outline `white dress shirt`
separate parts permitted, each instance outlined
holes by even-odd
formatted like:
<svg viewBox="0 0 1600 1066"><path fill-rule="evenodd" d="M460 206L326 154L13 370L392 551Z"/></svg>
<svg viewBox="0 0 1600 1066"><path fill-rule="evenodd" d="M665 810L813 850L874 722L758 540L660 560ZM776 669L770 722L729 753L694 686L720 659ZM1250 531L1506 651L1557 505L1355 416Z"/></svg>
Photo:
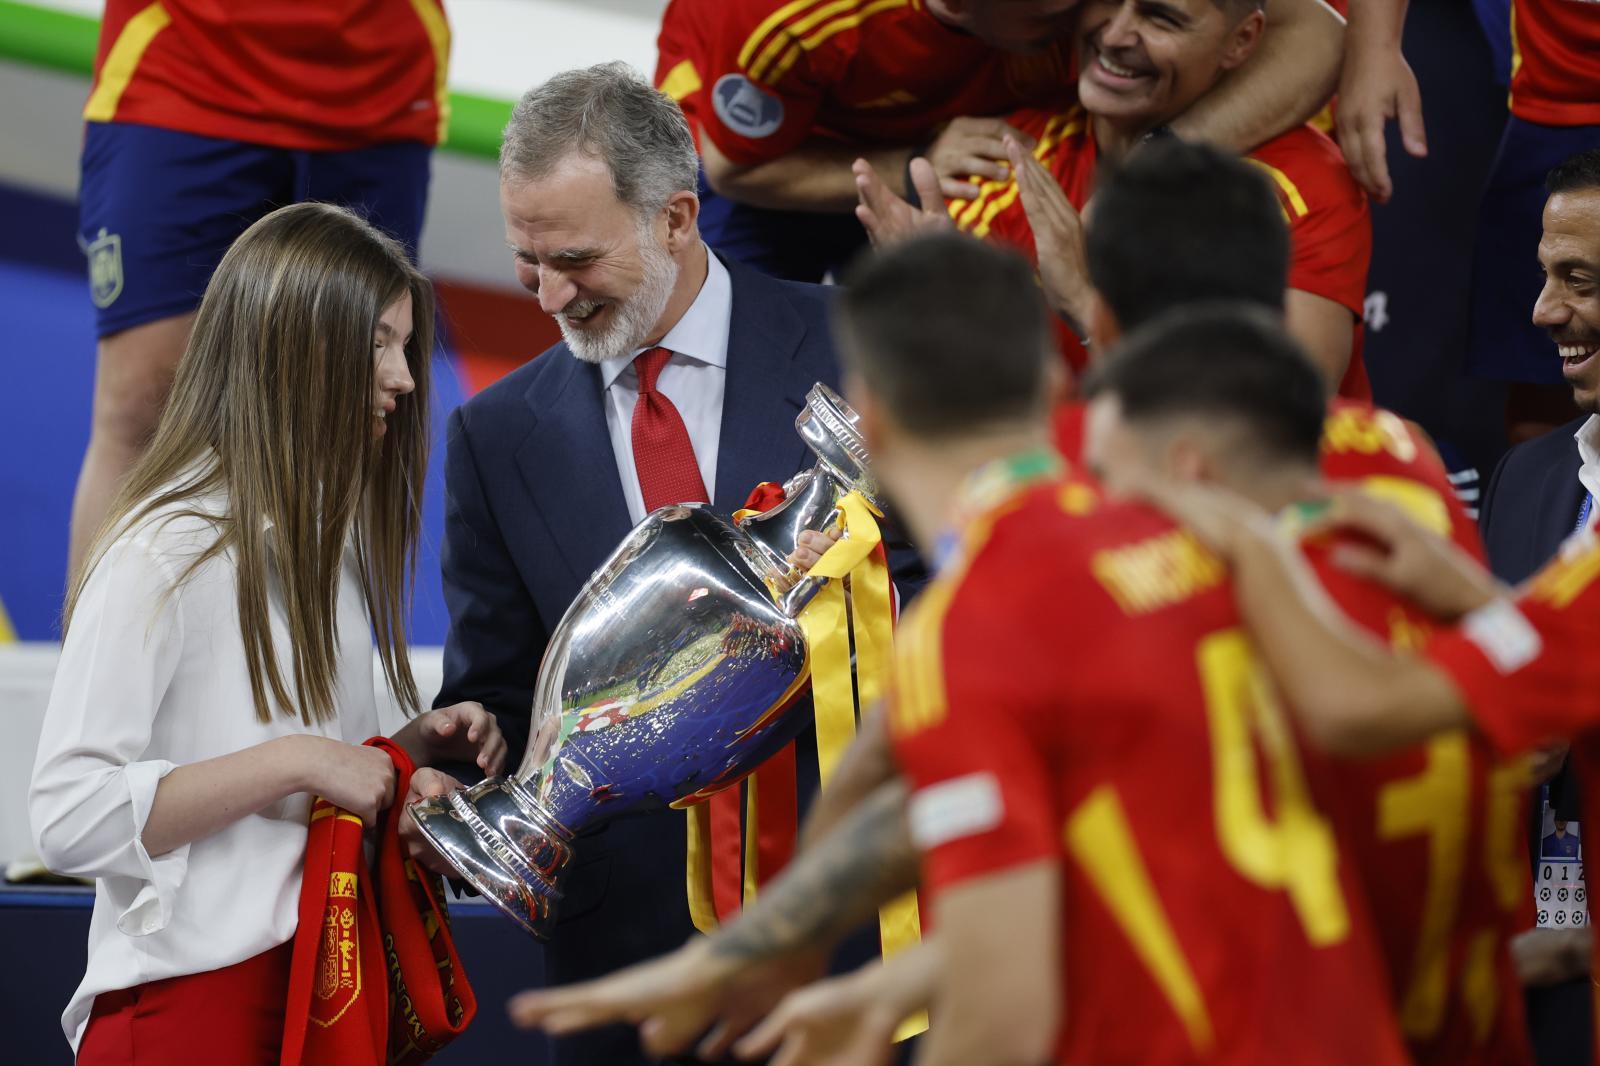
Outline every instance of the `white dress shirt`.
<svg viewBox="0 0 1600 1066"><path fill-rule="evenodd" d="M658 345L673 352L657 379L657 389L676 407L685 424L707 494L714 494L721 426L732 302L731 283L725 267L709 249L707 276L693 303ZM631 521L636 525L646 514L632 444L632 416L639 392L633 361L645 348L600 364L607 425Z"/></svg>
<svg viewBox="0 0 1600 1066"><path fill-rule="evenodd" d="M1600 500L1600 415L1591 415L1574 434L1576 440L1581 462L1578 478L1592 500ZM1592 527L1595 520L1594 505L1590 505L1589 523Z"/></svg>
<svg viewBox="0 0 1600 1066"><path fill-rule="evenodd" d="M337 721L310 726L280 712L265 724L256 719L236 607L235 560L230 552L207 562L180 587L177 581L190 560L216 537L208 522L162 513L142 522L114 543L89 576L64 639L35 763L28 803L37 852L55 872L96 879L85 976L61 1019L68 1040L76 1050L96 995L160 979L224 968L284 943L294 936L310 803L308 794L292 795L213 834L159 855L149 855L140 838L161 779L176 767L224 755L288 734L309 733L357 743L379 731L371 664L371 637L353 552L347 549L338 592ZM278 663L292 671L282 587L269 581L269 612ZM222 498L199 501L199 509L219 512Z"/></svg>

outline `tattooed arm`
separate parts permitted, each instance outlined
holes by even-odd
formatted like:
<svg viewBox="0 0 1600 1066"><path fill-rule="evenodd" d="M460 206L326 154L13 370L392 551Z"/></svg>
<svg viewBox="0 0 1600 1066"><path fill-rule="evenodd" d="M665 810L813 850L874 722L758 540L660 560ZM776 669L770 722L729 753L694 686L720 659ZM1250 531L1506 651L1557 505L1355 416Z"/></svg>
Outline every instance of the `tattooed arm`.
<svg viewBox="0 0 1600 1066"><path fill-rule="evenodd" d="M713 955L740 960L766 960L781 954L822 944L829 946L875 913L879 905L917 885L917 853L910 839L905 813L906 789L902 783L891 782L878 787L841 816L832 831L811 846L765 890L739 920L715 932L707 942Z"/></svg>
<svg viewBox="0 0 1600 1066"><path fill-rule="evenodd" d="M713 1060L764 1016L787 992L819 976L833 942L873 914L878 906L917 884L918 864L905 819L905 788L892 782L873 791L769 885L733 923L670 954L588 983L524 993L511 1000L510 1013L519 1026L560 1034L618 1022L637 1023L645 1050L654 1055L678 1054L698 1042L697 1055Z"/></svg>

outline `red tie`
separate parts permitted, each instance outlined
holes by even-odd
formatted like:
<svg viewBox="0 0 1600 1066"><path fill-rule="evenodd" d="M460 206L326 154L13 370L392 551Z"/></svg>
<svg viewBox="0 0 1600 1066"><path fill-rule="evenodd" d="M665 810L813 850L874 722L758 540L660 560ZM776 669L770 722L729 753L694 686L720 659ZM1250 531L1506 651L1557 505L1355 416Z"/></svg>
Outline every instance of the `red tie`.
<svg viewBox="0 0 1600 1066"><path fill-rule="evenodd" d="M632 443L638 479L646 513L671 504L709 501L685 423L675 406L656 387L660 373L672 354L669 350L657 346L642 353L633 362L638 381L638 395L632 418Z"/></svg>

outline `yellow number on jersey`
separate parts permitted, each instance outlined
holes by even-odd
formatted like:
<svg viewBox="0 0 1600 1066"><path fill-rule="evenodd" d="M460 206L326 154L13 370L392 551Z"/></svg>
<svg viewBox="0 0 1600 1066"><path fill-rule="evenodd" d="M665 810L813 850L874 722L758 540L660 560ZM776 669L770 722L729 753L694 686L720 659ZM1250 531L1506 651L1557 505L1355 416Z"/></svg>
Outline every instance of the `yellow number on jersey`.
<svg viewBox="0 0 1600 1066"><path fill-rule="evenodd" d="M1337 875L1337 846L1330 824L1314 808L1290 730L1244 633L1232 628L1208 636L1197 648L1197 663L1205 695L1212 742L1215 820L1219 843L1232 865L1245 877L1262 888L1286 890L1313 946L1334 944L1348 935L1351 919ZM1256 758L1258 744L1273 785L1276 818L1266 814Z"/></svg>
<svg viewBox="0 0 1600 1066"><path fill-rule="evenodd" d="M1470 749L1464 733L1437 737L1427 745L1427 766L1415 776L1387 784L1378 795L1378 837L1385 840L1426 834L1428 843L1429 873L1424 899L1424 913L1411 972L1400 1002L1400 1018L1403 1032L1412 1039L1433 1036L1442 1022L1448 997L1448 976L1451 933L1456 921L1469 827Z"/></svg>

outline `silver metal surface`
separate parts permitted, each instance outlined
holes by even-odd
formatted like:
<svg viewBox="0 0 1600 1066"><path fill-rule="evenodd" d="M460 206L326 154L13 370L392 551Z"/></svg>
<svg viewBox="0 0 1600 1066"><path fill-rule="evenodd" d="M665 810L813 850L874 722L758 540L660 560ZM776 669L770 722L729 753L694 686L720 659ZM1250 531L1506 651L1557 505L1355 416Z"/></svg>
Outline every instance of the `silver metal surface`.
<svg viewBox="0 0 1600 1066"><path fill-rule="evenodd" d="M817 384L795 426L819 462L786 484L786 501L770 511L733 523L699 504L664 507L647 516L587 582L550 637L537 680L528 747L517 773L413 805L412 812L423 833L467 880L530 933L547 938L553 927L574 835L626 811L695 802L740 780L805 726L804 716L786 714L807 679L808 655L796 616L820 583L797 575L785 561L801 531L826 529L836 521L838 500L854 489L882 508L853 412L831 389Z"/></svg>

